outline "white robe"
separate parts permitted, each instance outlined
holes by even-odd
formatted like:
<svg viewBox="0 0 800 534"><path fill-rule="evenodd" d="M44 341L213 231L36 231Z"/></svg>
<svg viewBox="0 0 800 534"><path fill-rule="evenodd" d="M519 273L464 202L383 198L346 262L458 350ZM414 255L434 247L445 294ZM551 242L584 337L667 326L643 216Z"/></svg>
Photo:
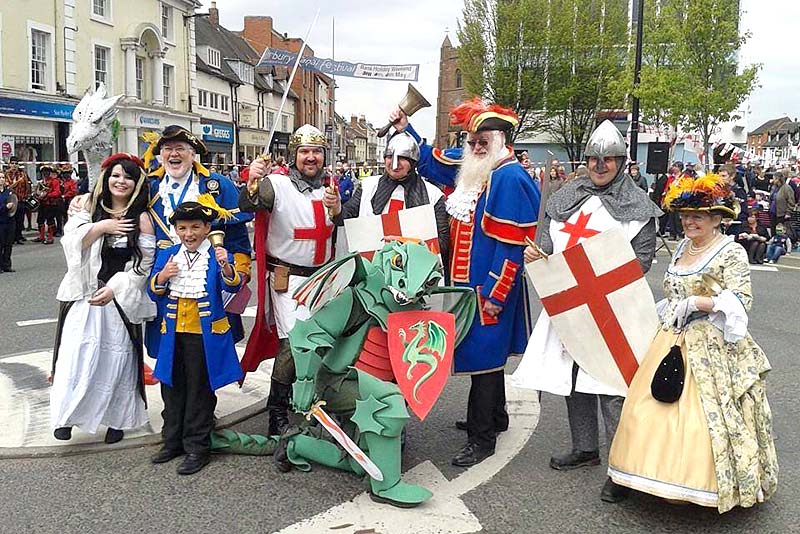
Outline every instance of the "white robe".
<svg viewBox="0 0 800 534"><path fill-rule="evenodd" d="M572 391L572 372L574 360L563 346L546 312L542 310L534 328L523 358L512 377L512 384L518 387L548 392L563 396L569 396ZM579 214L592 214L586 228L600 232L616 227L621 228L630 241L635 237L648 221L619 222L613 218L603 206L599 198L592 195L567 221L575 223ZM603 384L579 368L575 386L575 390L583 393L622 396L626 395L626 391L621 391ZM563 232L564 222L551 221L548 229L554 246L554 253L564 252L570 236ZM585 238L580 238L577 242L582 242Z"/></svg>
<svg viewBox="0 0 800 534"><path fill-rule="evenodd" d="M65 226L65 233L61 243L69 266L59 288L57 298L63 302L74 302L65 318L50 398L51 428L76 426L89 433L95 433L101 424L116 429L133 429L147 424L148 417L144 402L138 390L138 363L135 351L122 318L113 303L102 306L91 306L88 301L98 288L97 276L102 264L101 253L104 237L99 238L87 249L82 248L82 239L92 227L88 213L82 211L73 215ZM145 286L155 254L155 237L140 234L138 244L143 257L137 270L133 269L132 261L127 264L124 270L112 276L107 285L114 291L114 298L130 322L139 324L156 316L156 307L145 292Z"/></svg>

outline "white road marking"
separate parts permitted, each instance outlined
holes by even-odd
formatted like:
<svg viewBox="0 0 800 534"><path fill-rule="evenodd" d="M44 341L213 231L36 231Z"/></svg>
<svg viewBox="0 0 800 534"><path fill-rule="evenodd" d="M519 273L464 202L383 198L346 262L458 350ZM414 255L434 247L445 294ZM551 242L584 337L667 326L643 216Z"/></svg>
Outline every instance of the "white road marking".
<svg viewBox="0 0 800 534"><path fill-rule="evenodd" d="M16 322L16 326L20 327L38 325L55 323L57 322L57 318L49 318L45 319L40 319L21 321Z"/></svg>
<svg viewBox="0 0 800 534"><path fill-rule="evenodd" d="M750 267L751 271L777 272L778 272L778 268L773 266L767 265L751 265Z"/></svg>
<svg viewBox="0 0 800 534"><path fill-rule="evenodd" d="M382 534L430 534L446 532L450 534L462 534L482 531L482 525L461 500L461 496L492 479L523 447L538 424L540 408L536 392L511 386L506 375L507 398L510 420L509 429L498 437L496 454L448 481L431 461L425 461L403 474L403 480L421 485L431 490L435 494L431 500L414 509L401 509L388 505L374 503L366 491L349 501L281 530L277 534L285 534L317 532L333 532L332 527L351 524L344 532L350 533L371 529Z"/></svg>
<svg viewBox="0 0 800 534"><path fill-rule="evenodd" d="M13 380L0 371L0 448L35 447L103 442L105 431L100 431L93 435L76 428L70 441L57 441L51 434L49 408L50 387L18 390L13 386ZM274 360L268 360L261 365L257 371L248 374L242 388L235 382L215 391L218 399L216 415L219 419L267 399L269 390L271 371ZM159 432L163 423L161 413L163 406L159 384L146 387L150 423L139 429L125 432L126 438L142 436ZM49 376L52 358L52 351L37 351L0 359L0 369L3 364L25 364L40 370L44 376ZM152 370L156 361L146 356L145 361ZM236 347L240 357L245 350L240 347Z"/></svg>

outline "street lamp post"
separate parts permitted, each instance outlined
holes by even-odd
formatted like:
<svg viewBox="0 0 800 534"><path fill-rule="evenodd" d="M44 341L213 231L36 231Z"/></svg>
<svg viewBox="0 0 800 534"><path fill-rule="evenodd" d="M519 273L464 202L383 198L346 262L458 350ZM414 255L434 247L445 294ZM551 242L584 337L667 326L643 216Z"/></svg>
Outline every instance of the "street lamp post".
<svg viewBox="0 0 800 534"><path fill-rule="evenodd" d="M635 60L634 71L634 91L639 88L642 63L643 31L643 22L644 0L638 0L638 14L637 18ZM630 159L636 163L638 160L638 142L640 107L639 97L634 93L632 100L631 140L630 155Z"/></svg>

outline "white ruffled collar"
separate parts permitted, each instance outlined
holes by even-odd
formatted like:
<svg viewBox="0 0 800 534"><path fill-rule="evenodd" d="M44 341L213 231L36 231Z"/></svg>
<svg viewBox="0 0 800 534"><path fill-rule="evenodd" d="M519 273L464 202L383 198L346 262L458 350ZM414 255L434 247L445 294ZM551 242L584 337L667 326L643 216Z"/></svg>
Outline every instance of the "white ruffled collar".
<svg viewBox="0 0 800 534"><path fill-rule="evenodd" d="M194 253L189 252L183 244L173 258L179 269L178 273L170 282L170 296L177 298L185 298L198 299L206 296L206 278L210 256L209 251L211 246L209 241L205 240Z"/></svg>
<svg viewBox="0 0 800 534"><path fill-rule="evenodd" d="M446 204L446 211L454 218L463 222L469 222L476 208L479 197L483 191L483 186L479 189L465 190L457 188L447 199Z"/></svg>

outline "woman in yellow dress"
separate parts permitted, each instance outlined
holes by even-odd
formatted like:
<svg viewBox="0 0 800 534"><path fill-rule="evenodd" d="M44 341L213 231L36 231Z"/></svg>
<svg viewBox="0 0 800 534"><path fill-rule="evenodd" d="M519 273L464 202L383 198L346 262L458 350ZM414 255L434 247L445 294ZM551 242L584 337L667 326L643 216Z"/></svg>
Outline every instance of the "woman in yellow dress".
<svg viewBox="0 0 800 534"><path fill-rule="evenodd" d="M658 304L662 326L631 384L609 456L609 475L615 483L668 499L717 508L721 514L736 506L749 507L770 498L776 489L778 468L772 434L772 417L765 390L765 376L771 368L766 356L747 331L747 313L752 303L750 272L746 250L719 231L721 220L736 216L727 185L715 174L696 179L682 178L672 185L664 200L665 208L679 213L686 237L676 250L664 279L665 299ZM653 397L651 386L655 373L673 345L680 345L685 371L682 393L676 402L662 402Z"/></svg>

